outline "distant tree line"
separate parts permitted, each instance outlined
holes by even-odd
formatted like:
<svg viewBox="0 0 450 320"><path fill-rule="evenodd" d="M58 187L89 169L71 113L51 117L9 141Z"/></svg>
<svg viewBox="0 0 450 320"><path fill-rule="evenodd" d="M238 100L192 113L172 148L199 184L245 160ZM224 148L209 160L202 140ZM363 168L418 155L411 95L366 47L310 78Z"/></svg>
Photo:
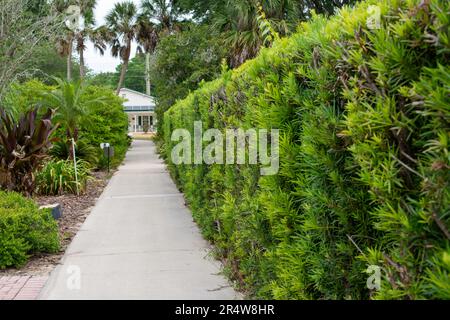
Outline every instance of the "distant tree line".
<svg viewBox="0 0 450 320"><path fill-rule="evenodd" d="M203 81L208 81L220 75L222 67L234 68L257 55L262 47L269 46L276 38L288 35L295 31L299 23L309 19L313 12L328 15L344 5L352 4L356 0L234 0L220 1L198 0L144 0L138 5L131 1L118 2L105 18L105 25L98 26L95 20L96 0L0 0L0 63L0 94L12 82L35 78L50 82L53 76L74 80L87 78L95 84L111 87L118 93L123 86L156 96L161 114L178 99L183 98ZM93 75L86 65L85 52L88 42L92 43L101 56L109 52L112 56L120 58L121 63L116 72ZM79 28L68 28L64 22L72 5L79 8L83 23ZM131 60L133 42L139 43L136 57ZM28 39L19 45L17 39Z"/></svg>

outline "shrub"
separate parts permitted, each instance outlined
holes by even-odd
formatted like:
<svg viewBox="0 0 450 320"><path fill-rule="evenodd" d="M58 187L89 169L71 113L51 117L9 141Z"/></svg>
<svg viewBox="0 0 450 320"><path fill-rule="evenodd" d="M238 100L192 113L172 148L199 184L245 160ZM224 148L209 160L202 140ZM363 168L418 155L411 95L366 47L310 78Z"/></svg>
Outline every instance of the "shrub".
<svg viewBox="0 0 450 320"><path fill-rule="evenodd" d="M49 210L39 210L36 204L31 200L25 198L19 194L0 191L0 270L11 266L20 267L26 262L30 254L37 253L53 253L59 251L59 242L57 225L52 216Z"/></svg>
<svg viewBox="0 0 450 320"><path fill-rule="evenodd" d="M285 299L363 299L367 298L406 299L449 298L450 214L450 159L449 155L450 127L450 80L448 62L450 57L448 1L434 0L426 1L366 1L351 9L345 8L329 19L319 16L300 26L296 35L280 41L235 71L225 72L220 79L204 85L168 110L164 117L164 144L162 148L173 176L184 192L195 217L207 238L214 242L230 273L255 297ZM173 129L186 128L193 134L193 122L201 120L204 129L255 128L280 129L280 172L274 176L260 176L258 167L247 165L175 165L170 162L171 151L177 142L170 141ZM381 288L378 292L366 288L366 268L371 265L380 266L382 271ZM368 29L367 22L373 3L381 9L380 28Z"/></svg>
<svg viewBox="0 0 450 320"><path fill-rule="evenodd" d="M106 168L106 160L100 147L100 143L109 143L114 147L115 155L111 164L115 166L119 165L123 160L128 149L128 117L124 111L123 106L123 100L117 96L109 88L91 86L87 89L86 98L92 100L98 97L102 97L103 105L99 104L90 106L89 113L87 117L82 122L80 130L80 139L97 149L99 161L98 168Z"/></svg>
<svg viewBox="0 0 450 320"><path fill-rule="evenodd" d="M84 139L81 139L76 142L75 146L75 150L76 158L87 162L92 166L97 166L99 161L98 148L90 144ZM64 141L59 141L54 143L49 153L54 159L61 160L66 160L70 158L70 148L72 148L71 143L70 145Z"/></svg>
<svg viewBox="0 0 450 320"><path fill-rule="evenodd" d="M22 84L16 84L6 100L8 104L7 109L16 115L27 111L36 106L52 104L59 109L55 120L61 120L60 125L54 135L57 141L51 152L54 158L60 160L67 160L66 153L70 153L71 144L66 135L74 136L77 144L77 151L80 158L90 163L95 168L106 168L106 160L100 147L100 143L109 142L115 149L115 155L111 165L116 166L121 163L129 147L128 128L128 118L123 109L123 100L114 93L110 88L77 83L59 82L59 88L45 85L37 80L33 80ZM68 125L71 128L68 133Z"/></svg>
<svg viewBox="0 0 450 320"><path fill-rule="evenodd" d="M20 83L14 83L5 95L4 104L5 109L9 111L16 119L21 115L36 107L47 105L43 101L43 92L49 92L55 90L55 87L47 85L40 81L35 79Z"/></svg>
<svg viewBox="0 0 450 320"><path fill-rule="evenodd" d="M20 191L30 195L33 193L35 186L34 172L46 156L52 140L50 137L57 127L53 126L51 121L53 114L52 110L48 110L43 116L38 115L38 109L36 108L26 112L18 121L15 121L11 115L3 109L0 109L0 186L10 191Z"/></svg>
<svg viewBox="0 0 450 320"><path fill-rule="evenodd" d="M77 160L77 167L78 185L75 174L74 162L71 160L62 160L56 161L54 160L49 162L37 173L36 177L37 193L45 195L59 195L65 193L70 193L75 194L78 192L84 192L86 188L86 184L90 173L90 167L88 163L82 160Z"/></svg>

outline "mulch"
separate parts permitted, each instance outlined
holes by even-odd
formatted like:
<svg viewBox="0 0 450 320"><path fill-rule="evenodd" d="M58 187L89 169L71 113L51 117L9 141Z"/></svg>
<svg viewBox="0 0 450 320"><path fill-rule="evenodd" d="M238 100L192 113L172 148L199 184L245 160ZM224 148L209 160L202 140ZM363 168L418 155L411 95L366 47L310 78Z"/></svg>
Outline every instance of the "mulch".
<svg viewBox="0 0 450 320"><path fill-rule="evenodd" d="M46 205L59 203L62 207L62 216L58 221L59 232L61 247L59 252L55 254L38 254L31 257L26 265L19 269L12 268L4 270L0 270L0 276L28 275L29 276L44 276L49 274L60 261L68 247L95 205L97 200L100 196L108 183L110 175L104 172L93 172L93 178L88 181L85 194L79 196L68 194L57 196L38 196L33 199L40 205Z"/></svg>

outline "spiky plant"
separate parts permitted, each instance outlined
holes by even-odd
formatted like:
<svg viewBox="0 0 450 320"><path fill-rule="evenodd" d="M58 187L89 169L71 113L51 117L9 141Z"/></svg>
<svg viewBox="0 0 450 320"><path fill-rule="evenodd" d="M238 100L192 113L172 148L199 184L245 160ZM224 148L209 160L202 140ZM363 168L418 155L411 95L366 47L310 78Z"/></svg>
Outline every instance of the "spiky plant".
<svg viewBox="0 0 450 320"><path fill-rule="evenodd" d="M52 141L52 134L58 127L52 124L53 110L48 110L44 115L39 115L37 107L27 112L16 122L4 109L0 108L0 184L2 188L11 191L19 191L29 195L33 194L35 187L35 179L34 172L41 164L46 157Z"/></svg>
<svg viewBox="0 0 450 320"><path fill-rule="evenodd" d="M69 82L58 78L54 78L58 85L55 90L49 92L45 91L41 93L44 102L56 109L55 121L58 121L66 131L66 142L70 147L73 138L76 143L78 140L80 123L82 119L86 120L86 116L89 112L89 107L96 104L103 105L106 101L101 97L86 98L85 94L89 88L88 85L80 81ZM73 159L73 152L70 153L70 158Z"/></svg>

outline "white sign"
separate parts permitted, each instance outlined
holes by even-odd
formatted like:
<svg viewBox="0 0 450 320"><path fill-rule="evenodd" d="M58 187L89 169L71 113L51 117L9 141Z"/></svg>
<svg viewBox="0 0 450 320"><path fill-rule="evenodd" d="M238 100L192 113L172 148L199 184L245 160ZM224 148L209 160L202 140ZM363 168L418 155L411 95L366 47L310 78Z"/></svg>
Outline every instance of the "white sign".
<svg viewBox="0 0 450 320"><path fill-rule="evenodd" d="M108 143L101 143L100 146L102 149L109 148L110 148L110 144Z"/></svg>

